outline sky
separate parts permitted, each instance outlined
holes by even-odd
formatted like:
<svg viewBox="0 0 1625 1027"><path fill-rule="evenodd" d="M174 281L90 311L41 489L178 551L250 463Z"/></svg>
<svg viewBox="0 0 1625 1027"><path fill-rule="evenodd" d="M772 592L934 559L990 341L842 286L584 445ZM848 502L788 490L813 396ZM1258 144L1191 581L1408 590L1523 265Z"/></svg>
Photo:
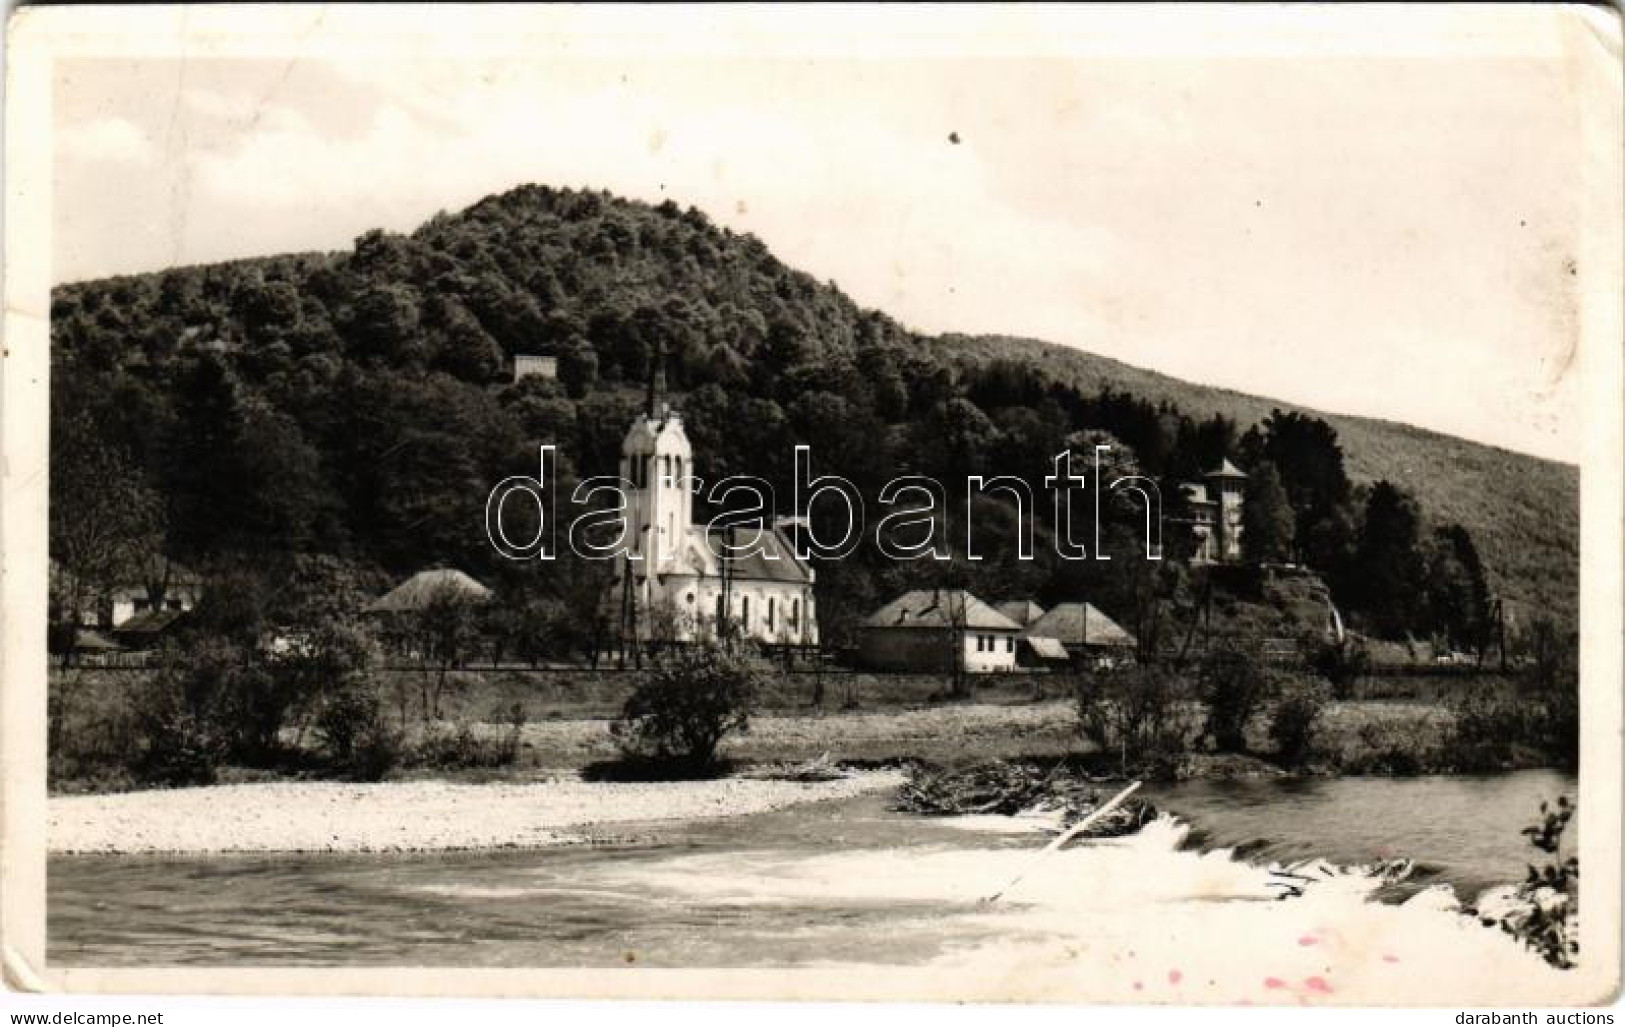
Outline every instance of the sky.
<svg viewBox="0 0 1625 1027"><path fill-rule="evenodd" d="M1575 248L1578 234L1576 101L1559 47L1458 46L1276 47L1010 45L1009 36L944 33L926 48L599 46L540 45L483 51L401 43L348 54L316 46L271 57L198 55L59 59L53 79L53 282L277 252L342 249L373 226L400 231L524 182L598 188L653 202L669 197L763 240L779 258L918 329L1041 337L1184 378L1333 411L1394 419L1550 458L1577 461Z"/></svg>

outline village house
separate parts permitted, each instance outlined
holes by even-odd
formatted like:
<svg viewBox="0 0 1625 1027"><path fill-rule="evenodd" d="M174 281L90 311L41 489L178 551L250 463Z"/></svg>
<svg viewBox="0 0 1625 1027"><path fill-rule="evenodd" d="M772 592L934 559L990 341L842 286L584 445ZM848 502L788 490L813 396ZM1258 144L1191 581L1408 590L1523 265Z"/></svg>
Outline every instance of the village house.
<svg viewBox="0 0 1625 1027"><path fill-rule="evenodd" d="M153 558L142 573L129 575L126 579L110 586L78 611L81 626L106 630L119 629L138 615L162 612L183 613L192 610L203 597L204 582L201 576L181 564L161 558Z"/></svg>
<svg viewBox="0 0 1625 1027"><path fill-rule="evenodd" d="M399 615L419 613L437 599L450 596L458 597L475 604L483 604L493 598L492 590L458 569L437 567L419 571L385 594L364 607L363 612L370 615Z"/></svg>
<svg viewBox="0 0 1625 1027"><path fill-rule="evenodd" d="M623 442L620 477L629 484L624 515L628 553L619 561L614 596L622 636L625 641L684 642L720 635L725 629L766 644L806 646L818 644L813 567L797 556L791 539L781 524L723 529L693 523L691 483L694 477L693 453L679 414L659 399L659 380L651 386L647 410L632 423ZM748 555L723 556L732 550L744 550Z"/></svg>
<svg viewBox="0 0 1625 1027"><path fill-rule="evenodd" d="M1058 648L1073 660L1109 665L1132 659L1137 647L1137 639L1090 603L1069 602L1057 605L1025 628L1025 637L1035 654L1044 659L1056 659Z"/></svg>
<svg viewBox="0 0 1625 1027"><path fill-rule="evenodd" d="M420 635L419 615L438 602L457 600L472 607L482 607L495 597L492 590L464 572L453 568L435 567L417 572L382 596L363 607L362 613L378 627L387 647L403 655L422 656L424 643ZM277 652L296 651L306 644L304 638L297 634L275 638L270 645Z"/></svg>
<svg viewBox="0 0 1625 1027"><path fill-rule="evenodd" d="M1191 516L1174 520L1186 526L1196 540L1196 550L1192 557L1193 563L1231 563L1241 560L1243 493L1247 476L1227 459L1223 459L1219 466L1203 475L1203 482L1184 483L1180 486Z"/></svg>
<svg viewBox="0 0 1625 1027"><path fill-rule="evenodd" d="M995 604L995 609L1025 629L1045 614L1044 608L1037 603L1029 599L1022 600L1009 600Z"/></svg>
<svg viewBox="0 0 1625 1027"><path fill-rule="evenodd" d="M928 672L944 672L952 669L951 660L960 660L964 670L973 674L1016 670L1017 648L1022 632L1021 625L963 589L921 589L904 593L871 615L861 626L859 660L864 666L879 670Z"/></svg>

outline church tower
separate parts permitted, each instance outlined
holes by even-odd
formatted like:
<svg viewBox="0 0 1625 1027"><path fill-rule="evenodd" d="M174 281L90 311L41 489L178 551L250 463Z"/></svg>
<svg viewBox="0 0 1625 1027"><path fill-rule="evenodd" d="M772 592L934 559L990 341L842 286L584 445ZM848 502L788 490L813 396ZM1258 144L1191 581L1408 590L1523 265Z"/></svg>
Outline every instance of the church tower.
<svg viewBox="0 0 1625 1027"><path fill-rule="evenodd" d="M643 578L668 573L680 560L692 520L692 498L690 490L692 451L679 415L663 400L664 372L662 356L657 356L645 412L632 423L623 443L619 475L631 485L626 497L627 545L635 557L634 576Z"/></svg>

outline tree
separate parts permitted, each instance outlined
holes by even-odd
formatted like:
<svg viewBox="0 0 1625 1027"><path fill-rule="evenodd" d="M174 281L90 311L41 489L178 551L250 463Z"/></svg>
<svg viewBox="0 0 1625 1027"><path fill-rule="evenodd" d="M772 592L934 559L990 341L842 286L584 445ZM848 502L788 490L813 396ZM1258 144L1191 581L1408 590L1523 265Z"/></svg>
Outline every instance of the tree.
<svg viewBox="0 0 1625 1027"><path fill-rule="evenodd" d="M1426 556L1427 598L1427 616L1432 627L1446 637L1452 645L1469 649L1481 657L1490 640L1490 599L1483 566L1470 532L1462 525L1452 524L1437 528Z"/></svg>
<svg viewBox="0 0 1625 1027"><path fill-rule="evenodd" d="M52 649L67 656L73 646L76 627L84 613L115 584L136 579L147 559L161 550L166 522L161 498L124 456L101 441L88 415L53 418L53 456L50 480L49 549L57 568L51 595Z"/></svg>
<svg viewBox="0 0 1625 1027"><path fill-rule="evenodd" d="M1336 560L1341 539L1327 533L1326 524L1336 520L1336 511L1347 499L1351 490L1337 433L1326 421L1303 414L1276 410L1246 435L1242 442L1243 455L1251 466L1267 462L1275 465L1297 522L1294 535L1306 564L1325 569Z"/></svg>
<svg viewBox="0 0 1625 1027"><path fill-rule="evenodd" d="M1198 685L1201 696L1208 708L1205 731L1220 752L1244 753L1248 751L1246 732L1254 716L1276 690L1276 681L1263 661L1261 639L1243 641L1217 644L1205 655L1199 667Z"/></svg>
<svg viewBox="0 0 1625 1027"><path fill-rule="evenodd" d="M419 656L423 671L420 688L421 713L425 723L442 718L442 702L449 671L467 661L473 654L481 638L481 602L451 582L435 587L420 608L408 614L407 630Z"/></svg>
<svg viewBox="0 0 1625 1027"><path fill-rule="evenodd" d="M1284 562L1293 554L1295 527L1293 512L1275 466L1267 461L1255 466L1248 480L1243 499L1241 544L1248 560L1256 562Z"/></svg>
<svg viewBox="0 0 1625 1027"><path fill-rule="evenodd" d="M646 673L624 705L621 717L612 727L612 733L628 757L656 761L688 774L714 771L718 746L728 734L748 730L750 715L771 670L747 643L724 641L679 648L663 653Z"/></svg>
<svg viewBox="0 0 1625 1027"><path fill-rule="evenodd" d="M1357 572L1354 600L1374 631L1383 637L1400 638L1418 624L1425 573L1421 548L1421 518L1415 502L1405 491L1385 480L1373 485L1368 495L1356 555Z"/></svg>
<svg viewBox="0 0 1625 1027"><path fill-rule="evenodd" d="M418 363L421 359L420 321L421 317L419 297L411 286L396 281L370 285L357 297L352 318L346 329L353 354L360 359L395 365Z"/></svg>
<svg viewBox="0 0 1625 1027"><path fill-rule="evenodd" d="M571 335L558 348L558 370L559 378L571 399L579 399L590 393L597 381L599 373L599 363L597 355L585 338L579 335Z"/></svg>

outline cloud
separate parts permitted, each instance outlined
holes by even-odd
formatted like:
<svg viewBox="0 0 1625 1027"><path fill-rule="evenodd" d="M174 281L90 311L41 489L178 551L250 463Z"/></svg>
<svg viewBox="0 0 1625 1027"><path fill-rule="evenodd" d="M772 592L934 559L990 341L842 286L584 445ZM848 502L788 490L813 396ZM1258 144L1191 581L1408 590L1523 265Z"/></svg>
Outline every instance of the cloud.
<svg viewBox="0 0 1625 1027"><path fill-rule="evenodd" d="M156 148L140 127L123 117L104 117L88 122L67 126L56 133L56 145L59 157L86 161L154 165L156 161Z"/></svg>

